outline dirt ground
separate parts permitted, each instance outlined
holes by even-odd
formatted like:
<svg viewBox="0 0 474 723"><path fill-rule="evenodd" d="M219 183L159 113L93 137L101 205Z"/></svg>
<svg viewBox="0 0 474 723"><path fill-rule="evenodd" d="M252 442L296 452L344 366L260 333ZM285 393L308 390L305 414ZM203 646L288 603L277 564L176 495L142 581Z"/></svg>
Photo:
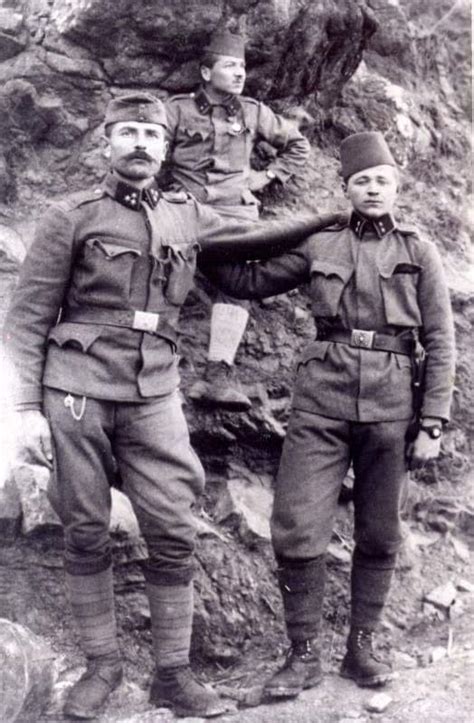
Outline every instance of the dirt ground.
<svg viewBox="0 0 474 723"><path fill-rule="evenodd" d="M380 653L391 660L395 671L394 679L383 691L390 697L384 712L372 712L368 709L374 696L382 691L358 688L355 684L339 677L338 670L343 655L347 621L346 614L328 616L323 641L323 665L326 675L319 687L301 693L298 699L269 704L261 699L262 686L265 680L279 665L286 649L284 640L266 639L264 630L247 655L227 669L218 666L201 668L200 677L213 683L228 700L230 711L218 719L224 723L340 723L375 721L399 723L462 723L474 720L474 595L471 584L474 578L470 557L465 554L473 540L429 531L412 522L410 526L412 543L410 556L404 555L394 583L379 640ZM124 682L113 695L107 709L99 719L100 723L167 723L175 720L174 714L164 709L152 709L148 703L149 669L140 668L140 662L128 660ZM40 723L56 723L62 720L61 705L68 687L82 672L80 658L75 654L72 659L64 656L54 694L54 702ZM451 582L458 588L455 603L448 612L423 603L423 596L438 586ZM330 574L340 579L341 573L334 570ZM187 718L194 722L202 719Z"/></svg>

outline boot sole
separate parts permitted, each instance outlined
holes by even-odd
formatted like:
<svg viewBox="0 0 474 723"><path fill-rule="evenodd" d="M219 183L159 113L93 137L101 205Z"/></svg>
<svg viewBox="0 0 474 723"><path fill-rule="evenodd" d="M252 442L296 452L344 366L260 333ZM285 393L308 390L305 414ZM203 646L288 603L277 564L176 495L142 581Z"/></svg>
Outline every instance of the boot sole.
<svg viewBox="0 0 474 723"><path fill-rule="evenodd" d="M213 709L209 711L196 710L192 710L189 708L183 708L169 700L150 697L150 705L152 705L156 708L167 708L173 712L177 718L185 718L189 716L197 718L214 718L219 715L223 715L228 712L228 707L223 703L221 707Z"/></svg>
<svg viewBox="0 0 474 723"><path fill-rule="evenodd" d="M242 412L247 411L252 408L252 403L238 402L228 402L205 399L194 398L189 394L190 399L196 404L204 408L232 412Z"/></svg>
<svg viewBox="0 0 474 723"><path fill-rule="evenodd" d="M93 720L103 713L112 694L120 685L123 679L123 670L116 681L112 684L106 697L102 703L93 711L78 706L73 703L69 703L66 701L63 708L63 715L68 718L79 720Z"/></svg>
<svg viewBox="0 0 474 723"><path fill-rule="evenodd" d="M82 710L77 708L75 709L73 708L63 709L63 714L66 718L70 718L78 720L93 720L97 718L104 710L105 706L98 710L93 712Z"/></svg>
<svg viewBox="0 0 474 723"><path fill-rule="evenodd" d="M301 686L293 688L286 687L264 688L264 695L273 698L291 698L296 697L304 690L316 687L322 680L323 676L321 675L308 679L301 688Z"/></svg>
<svg viewBox="0 0 474 723"><path fill-rule="evenodd" d="M361 678L354 674L350 671L342 669L339 674L342 678L353 680L359 687L368 688L377 687L381 687L385 685L393 679L393 673L389 673L376 676L373 676L369 678Z"/></svg>
<svg viewBox="0 0 474 723"><path fill-rule="evenodd" d="M209 711L200 711L182 708L171 702L166 700L160 700L150 698L150 704L158 708L165 708L171 710L176 717L187 717L210 718L222 715L228 712L227 706L223 705L221 708Z"/></svg>

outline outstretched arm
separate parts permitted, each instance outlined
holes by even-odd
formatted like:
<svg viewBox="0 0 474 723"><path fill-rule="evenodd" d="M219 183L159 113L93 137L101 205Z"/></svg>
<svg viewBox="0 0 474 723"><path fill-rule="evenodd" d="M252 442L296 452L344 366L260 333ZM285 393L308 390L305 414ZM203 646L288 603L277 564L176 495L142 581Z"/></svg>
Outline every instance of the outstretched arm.
<svg viewBox="0 0 474 723"><path fill-rule="evenodd" d="M254 299L277 295L295 288L309 280L309 266L306 253L307 243L304 243L291 251L281 256L264 261L240 262L220 262L199 257L198 263L201 270L218 288L236 298L249 299Z"/></svg>
<svg viewBox="0 0 474 723"><path fill-rule="evenodd" d="M282 219L247 223L237 220L224 220L214 212L202 205L198 205L198 211L200 231L199 238L201 262L216 262L244 260L259 260L278 256L294 248L310 236L329 226L347 223L347 214L337 213L322 215L309 215L297 220Z"/></svg>

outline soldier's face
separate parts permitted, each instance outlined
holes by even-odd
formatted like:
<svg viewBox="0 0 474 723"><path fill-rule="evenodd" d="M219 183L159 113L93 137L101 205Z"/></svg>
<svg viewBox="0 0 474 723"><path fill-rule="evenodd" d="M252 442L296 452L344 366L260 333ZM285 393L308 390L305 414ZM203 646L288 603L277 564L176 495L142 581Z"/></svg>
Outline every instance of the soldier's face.
<svg viewBox="0 0 474 723"><path fill-rule="evenodd" d="M211 89L218 93L238 95L242 93L246 79L245 60L229 56L217 56L217 59L212 68L201 66L201 73L205 82L208 83Z"/></svg>
<svg viewBox="0 0 474 723"><path fill-rule="evenodd" d="M148 180L158 172L163 161L166 151L165 132L163 126L153 123L129 121L116 123L111 126L109 135L106 139L105 155L110 159L111 168L129 181L136 182Z"/></svg>
<svg viewBox="0 0 474 723"><path fill-rule="evenodd" d="M350 200L355 210L368 218L378 218L387 213L391 213L397 196L399 180L397 170L389 165L379 165L353 174L343 186L346 195Z"/></svg>

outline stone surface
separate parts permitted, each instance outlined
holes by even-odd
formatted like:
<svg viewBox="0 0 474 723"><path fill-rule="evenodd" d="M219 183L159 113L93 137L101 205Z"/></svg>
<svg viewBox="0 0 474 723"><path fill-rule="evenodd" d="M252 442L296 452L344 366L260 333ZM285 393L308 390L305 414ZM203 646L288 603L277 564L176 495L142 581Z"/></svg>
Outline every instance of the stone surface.
<svg viewBox="0 0 474 723"><path fill-rule="evenodd" d="M7 479L2 482L0 479L0 540L7 540L15 538L20 530L21 524L21 509L20 498L17 490L10 480Z"/></svg>
<svg viewBox="0 0 474 723"><path fill-rule="evenodd" d="M393 700L391 696L386 693L377 693L370 698L367 702L365 706L366 710L370 712L377 713L382 713L389 707Z"/></svg>
<svg viewBox="0 0 474 723"><path fill-rule="evenodd" d="M464 579L459 579L456 584L456 588L461 592L474 593L474 584L468 580Z"/></svg>
<svg viewBox="0 0 474 723"><path fill-rule="evenodd" d="M424 600L439 609L447 613L452 605L454 604L457 594L455 585L450 581L437 587L424 595Z"/></svg>
<svg viewBox="0 0 474 723"><path fill-rule="evenodd" d="M45 642L25 627L0 618L0 691L0 719L6 723L37 723L48 706L54 681L54 654Z"/></svg>
<svg viewBox="0 0 474 723"><path fill-rule="evenodd" d="M62 526L47 498L46 491L50 472L46 467L36 465L22 464L14 467L12 475L21 502L22 514L22 532L26 535L37 533L54 528L58 529Z"/></svg>
<svg viewBox="0 0 474 723"><path fill-rule="evenodd" d="M447 652L446 648L440 646L436 646L438 647L433 648L430 652L429 658L431 663L436 663L442 660L447 656Z"/></svg>
<svg viewBox="0 0 474 723"><path fill-rule="evenodd" d="M254 539L270 540L270 529L269 522L273 498L268 483L257 476L242 480L238 478L230 479L227 483L228 494L222 500L216 511L217 519L222 522L232 517L239 530L240 537L250 542Z"/></svg>

